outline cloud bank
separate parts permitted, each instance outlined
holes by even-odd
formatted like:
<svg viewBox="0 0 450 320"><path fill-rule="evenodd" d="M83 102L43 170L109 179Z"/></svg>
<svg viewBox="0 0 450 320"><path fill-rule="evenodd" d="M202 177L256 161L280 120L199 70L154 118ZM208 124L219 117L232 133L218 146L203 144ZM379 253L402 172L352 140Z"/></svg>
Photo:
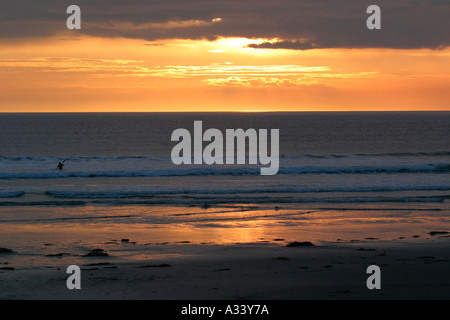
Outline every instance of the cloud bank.
<svg viewBox="0 0 450 320"><path fill-rule="evenodd" d="M170 39L202 39L213 40L223 37L242 37L254 39L273 39L270 41L248 45L253 48L305 50L319 48L387 48L405 49L426 48L438 49L450 46L450 2L446 0L377 0L373 1L355 0L319 0L315 1L285 0L150 0L113 0L105 1L79 0L71 2L58 0L39 1L31 0L19 0L17 1L1 1L0 6L0 40L7 41L23 38L46 37L67 33L66 24L66 8L72 4L80 5L82 16L82 30L76 34L110 38L121 37L151 41ZM367 30L366 25L367 15L366 10L370 4L377 4L382 10L382 30Z"/></svg>

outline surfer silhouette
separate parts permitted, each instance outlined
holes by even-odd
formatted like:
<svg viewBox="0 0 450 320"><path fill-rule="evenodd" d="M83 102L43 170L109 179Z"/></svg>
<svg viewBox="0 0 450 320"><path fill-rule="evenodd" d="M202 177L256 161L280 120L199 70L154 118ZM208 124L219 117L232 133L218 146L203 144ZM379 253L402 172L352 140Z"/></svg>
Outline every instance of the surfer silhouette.
<svg viewBox="0 0 450 320"><path fill-rule="evenodd" d="M57 167L58 170L62 170L64 166L64 163L60 162L59 163Z"/></svg>

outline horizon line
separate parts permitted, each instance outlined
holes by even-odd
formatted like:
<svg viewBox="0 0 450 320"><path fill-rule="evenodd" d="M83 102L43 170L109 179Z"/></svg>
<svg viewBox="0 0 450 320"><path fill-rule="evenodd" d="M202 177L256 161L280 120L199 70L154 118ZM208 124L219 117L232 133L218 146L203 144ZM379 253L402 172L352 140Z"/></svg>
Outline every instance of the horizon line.
<svg viewBox="0 0 450 320"><path fill-rule="evenodd" d="M359 112L375 113L388 112L396 113L405 112L450 112L450 110L442 110L436 109L438 110L294 110L266 111L262 110L254 111L227 111L223 110L217 111L0 111L0 114L65 114L77 114L95 113L99 114L104 113L297 113L324 112L340 112L344 113Z"/></svg>

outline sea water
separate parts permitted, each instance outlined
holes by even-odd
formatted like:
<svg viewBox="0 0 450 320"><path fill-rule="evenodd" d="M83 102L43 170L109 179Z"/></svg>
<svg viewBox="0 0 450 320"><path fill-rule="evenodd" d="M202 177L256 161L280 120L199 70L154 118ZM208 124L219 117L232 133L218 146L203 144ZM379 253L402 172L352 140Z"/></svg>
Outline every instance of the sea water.
<svg viewBox="0 0 450 320"><path fill-rule="evenodd" d="M194 113L44 114L0 114L0 206L115 204L177 204L181 205L239 203L348 203L415 202L448 203L450 191L450 112L436 112L360 113L356 112L326 113ZM195 120L202 120L205 126L221 129L280 129L280 167L277 175L266 177L259 176L260 167L253 165L174 165L169 157L174 143L170 138L174 129L192 127ZM64 162L64 170L57 170L57 162Z"/></svg>

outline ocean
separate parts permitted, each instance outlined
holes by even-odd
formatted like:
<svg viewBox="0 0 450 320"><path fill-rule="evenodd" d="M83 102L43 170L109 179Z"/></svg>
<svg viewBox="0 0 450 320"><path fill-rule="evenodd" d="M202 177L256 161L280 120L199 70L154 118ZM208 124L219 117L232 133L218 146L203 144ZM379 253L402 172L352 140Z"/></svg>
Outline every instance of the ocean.
<svg viewBox="0 0 450 320"><path fill-rule="evenodd" d="M268 231L270 222L283 220L282 224L294 226L307 216L319 225L326 209L328 219L341 216L341 212L358 210L360 218L372 218L378 210L387 224L406 217L413 222L419 211L421 219L437 219L435 224L448 223L450 208L450 112L299 112L295 113L148 113L0 114L0 228L5 229L12 225L61 224L75 223L79 226L114 223L118 227L132 223L136 225L225 227L249 224L264 220ZM254 165L173 165L170 155L176 143L170 140L174 129L185 128L192 132L195 120L203 120L203 128L232 129L280 129L280 166L277 176L261 176L259 167ZM55 169L59 162L64 162L64 170Z"/></svg>
<svg viewBox="0 0 450 320"><path fill-rule="evenodd" d="M187 204L324 202L352 203L357 202L444 202L448 199L450 186L450 113L440 112L405 113L275 113L123 114L4 114L0 116L0 184L0 206L87 204ZM202 120L205 128L217 128L223 131L230 128L280 129L280 168L277 176L261 177L257 165L173 165L170 156L171 150L176 143L170 141L171 133L179 127L192 131L194 120ZM64 171L56 170L56 165L64 160Z"/></svg>

